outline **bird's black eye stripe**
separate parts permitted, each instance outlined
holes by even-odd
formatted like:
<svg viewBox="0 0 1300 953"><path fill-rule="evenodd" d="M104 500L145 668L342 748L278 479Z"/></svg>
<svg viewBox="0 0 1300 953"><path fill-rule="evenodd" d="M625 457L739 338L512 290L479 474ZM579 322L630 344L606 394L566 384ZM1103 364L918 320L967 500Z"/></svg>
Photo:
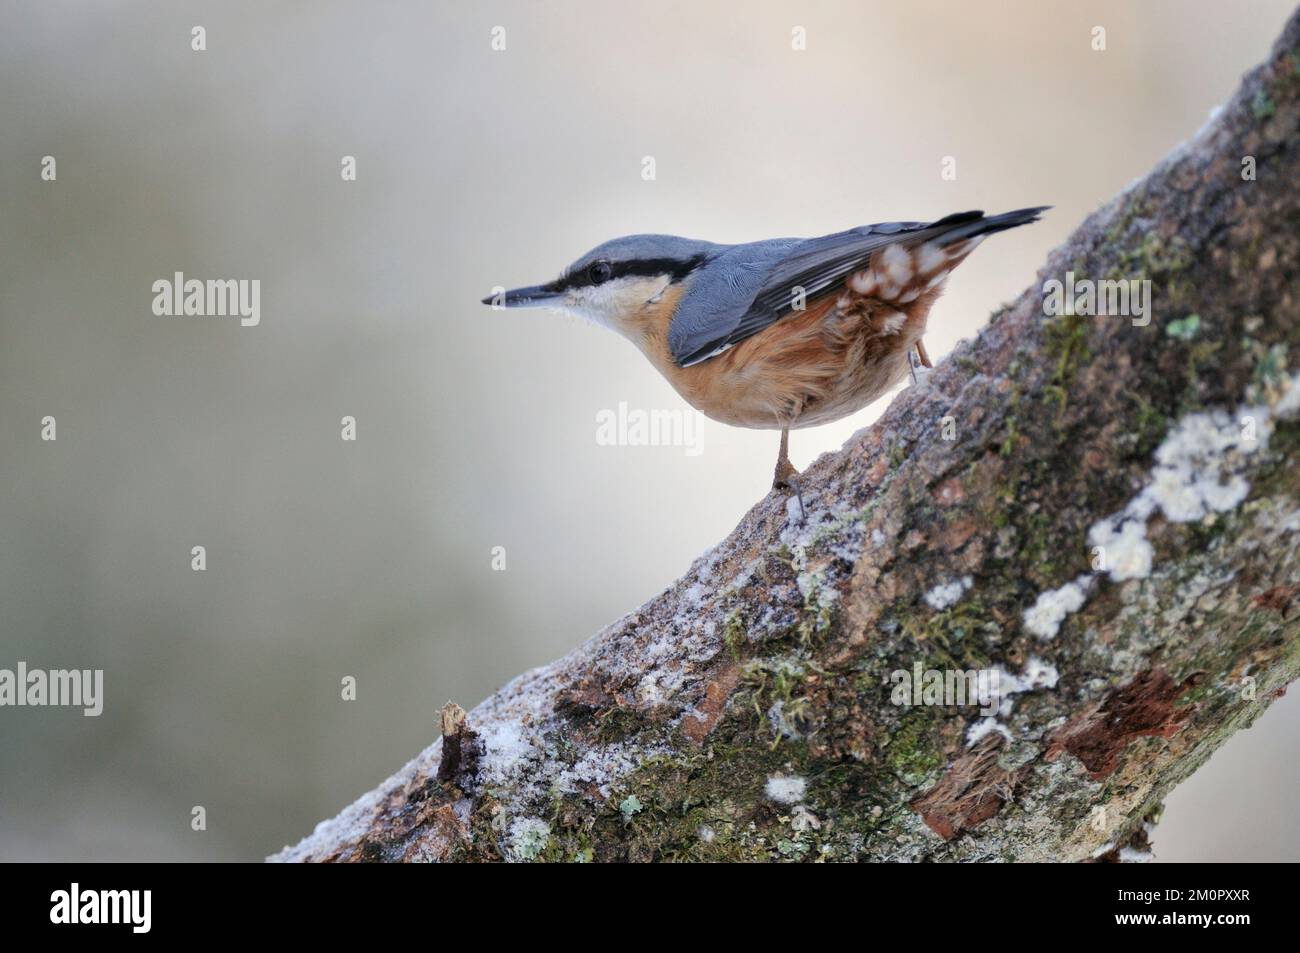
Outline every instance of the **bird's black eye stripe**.
<svg viewBox="0 0 1300 953"><path fill-rule="evenodd" d="M562 291L579 287L600 285L608 281L624 277L653 277L667 274L674 282L681 281L704 263L707 256L698 255L688 259L657 258L616 261L598 260L583 268L568 272L546 287L550 291Z"/></svg>

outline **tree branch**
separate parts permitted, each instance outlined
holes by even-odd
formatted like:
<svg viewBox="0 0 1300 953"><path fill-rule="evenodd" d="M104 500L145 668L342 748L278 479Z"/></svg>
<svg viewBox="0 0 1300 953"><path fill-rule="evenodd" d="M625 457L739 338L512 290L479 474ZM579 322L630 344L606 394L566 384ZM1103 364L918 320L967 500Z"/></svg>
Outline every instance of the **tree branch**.
<svg viewBox="0 0 1300 953"><path fill-rule="evenodd" d="M1075 860L1114 856L1137 839L1164 797L1233 732L1250 724L1300 671L1300 470L1300 376L1286 368L1299 355L1300 188L1300 15L1295 15L1268 60L1197 136L1083 224L1018 299L840 452L820 458L803 479L808 519L799 525L783 496L770 495L675 585L562 660L519 677L468 714L451 709L442 719L446 737L275 861L641 859ZM1065 283L1150 281L1150 320L1050 312L1052 279ZM978 700L909 695L918 667L920 687L935 689L925 672L996 674L998 693L980 714Z"/></svg>

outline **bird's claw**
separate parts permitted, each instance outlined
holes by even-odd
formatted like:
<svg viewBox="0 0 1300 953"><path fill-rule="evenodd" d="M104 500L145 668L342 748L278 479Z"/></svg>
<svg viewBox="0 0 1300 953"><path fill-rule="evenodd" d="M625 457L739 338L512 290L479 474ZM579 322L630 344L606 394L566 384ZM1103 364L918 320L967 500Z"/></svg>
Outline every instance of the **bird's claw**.
<svg viewBox="0 0 1300 953"><path fill-rule="evenodd" d="M799 517L798 521L801 525L806 520L806 511L802 497L799 472L787 464L786 468L778 470L773 481L773 490L793 490L799 506Z"/></svg>
<svg viewBox="0 0 1300 953"><path fill-rule="evenodd" d="M802 525L806 520L806 511L802 497L800 483L797 474L789 478L791 487L793 488L799 507L799 515L798 524Z"/></svg>

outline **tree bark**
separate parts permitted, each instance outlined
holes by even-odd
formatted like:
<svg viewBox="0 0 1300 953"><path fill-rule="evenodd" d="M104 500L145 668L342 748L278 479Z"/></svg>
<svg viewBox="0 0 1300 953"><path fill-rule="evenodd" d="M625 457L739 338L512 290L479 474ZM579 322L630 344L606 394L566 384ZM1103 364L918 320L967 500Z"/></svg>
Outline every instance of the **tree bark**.
<svg viewBox="0 0 1300 953"><path fill-rule="evenodd" d="M1196 136L1079 227L1022 295L838 453L822 456L803 477L804 522L785 496L772 494L670 588L560 661L520 676L469 713L448 710L442 738L380 786L273 861L585 860L1086 860L1139 853L1162 798L1234 732L1249 725L1300 671L1300 472L1300 373L1300 306L1295 278L1300 261L1300 14L1295 14L1269 58ZM1068 282L1150 281L1149 318L1089 315L1086 299L1054 315L1050 281ZM919 667L921 687L968 672L995 678L1000 694L986 705L950 694L907 698Z"/></svg>

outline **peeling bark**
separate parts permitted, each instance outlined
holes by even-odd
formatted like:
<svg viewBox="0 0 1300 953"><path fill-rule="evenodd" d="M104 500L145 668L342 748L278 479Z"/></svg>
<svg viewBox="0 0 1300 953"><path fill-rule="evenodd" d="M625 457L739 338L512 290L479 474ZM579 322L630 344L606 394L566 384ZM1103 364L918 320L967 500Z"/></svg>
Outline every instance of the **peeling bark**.
<svg viewBox="0 0 1300 953"><path fill-rule="evenodd" d="M1249 725L1300 671L1298 449L1300 442L1300 268L1300 16L1293 17L1267 61L1196 137L1085 222L1050 258L1033 285L921 383L902 393L879 422L809 468L803 482L807 520L795 523L784 496L769 496L675 585L562 660L521 676L469 713L444 717L445 737L277 860L1052 860L1115 859L1146 844L1145 818L1233 732ZM1044 314L1044 281L1075 278L1150 280L1153 320ZM920 664L924 670L998 672L1002 695L987 717L970 705L895 705L896 674Z"/></svg>

